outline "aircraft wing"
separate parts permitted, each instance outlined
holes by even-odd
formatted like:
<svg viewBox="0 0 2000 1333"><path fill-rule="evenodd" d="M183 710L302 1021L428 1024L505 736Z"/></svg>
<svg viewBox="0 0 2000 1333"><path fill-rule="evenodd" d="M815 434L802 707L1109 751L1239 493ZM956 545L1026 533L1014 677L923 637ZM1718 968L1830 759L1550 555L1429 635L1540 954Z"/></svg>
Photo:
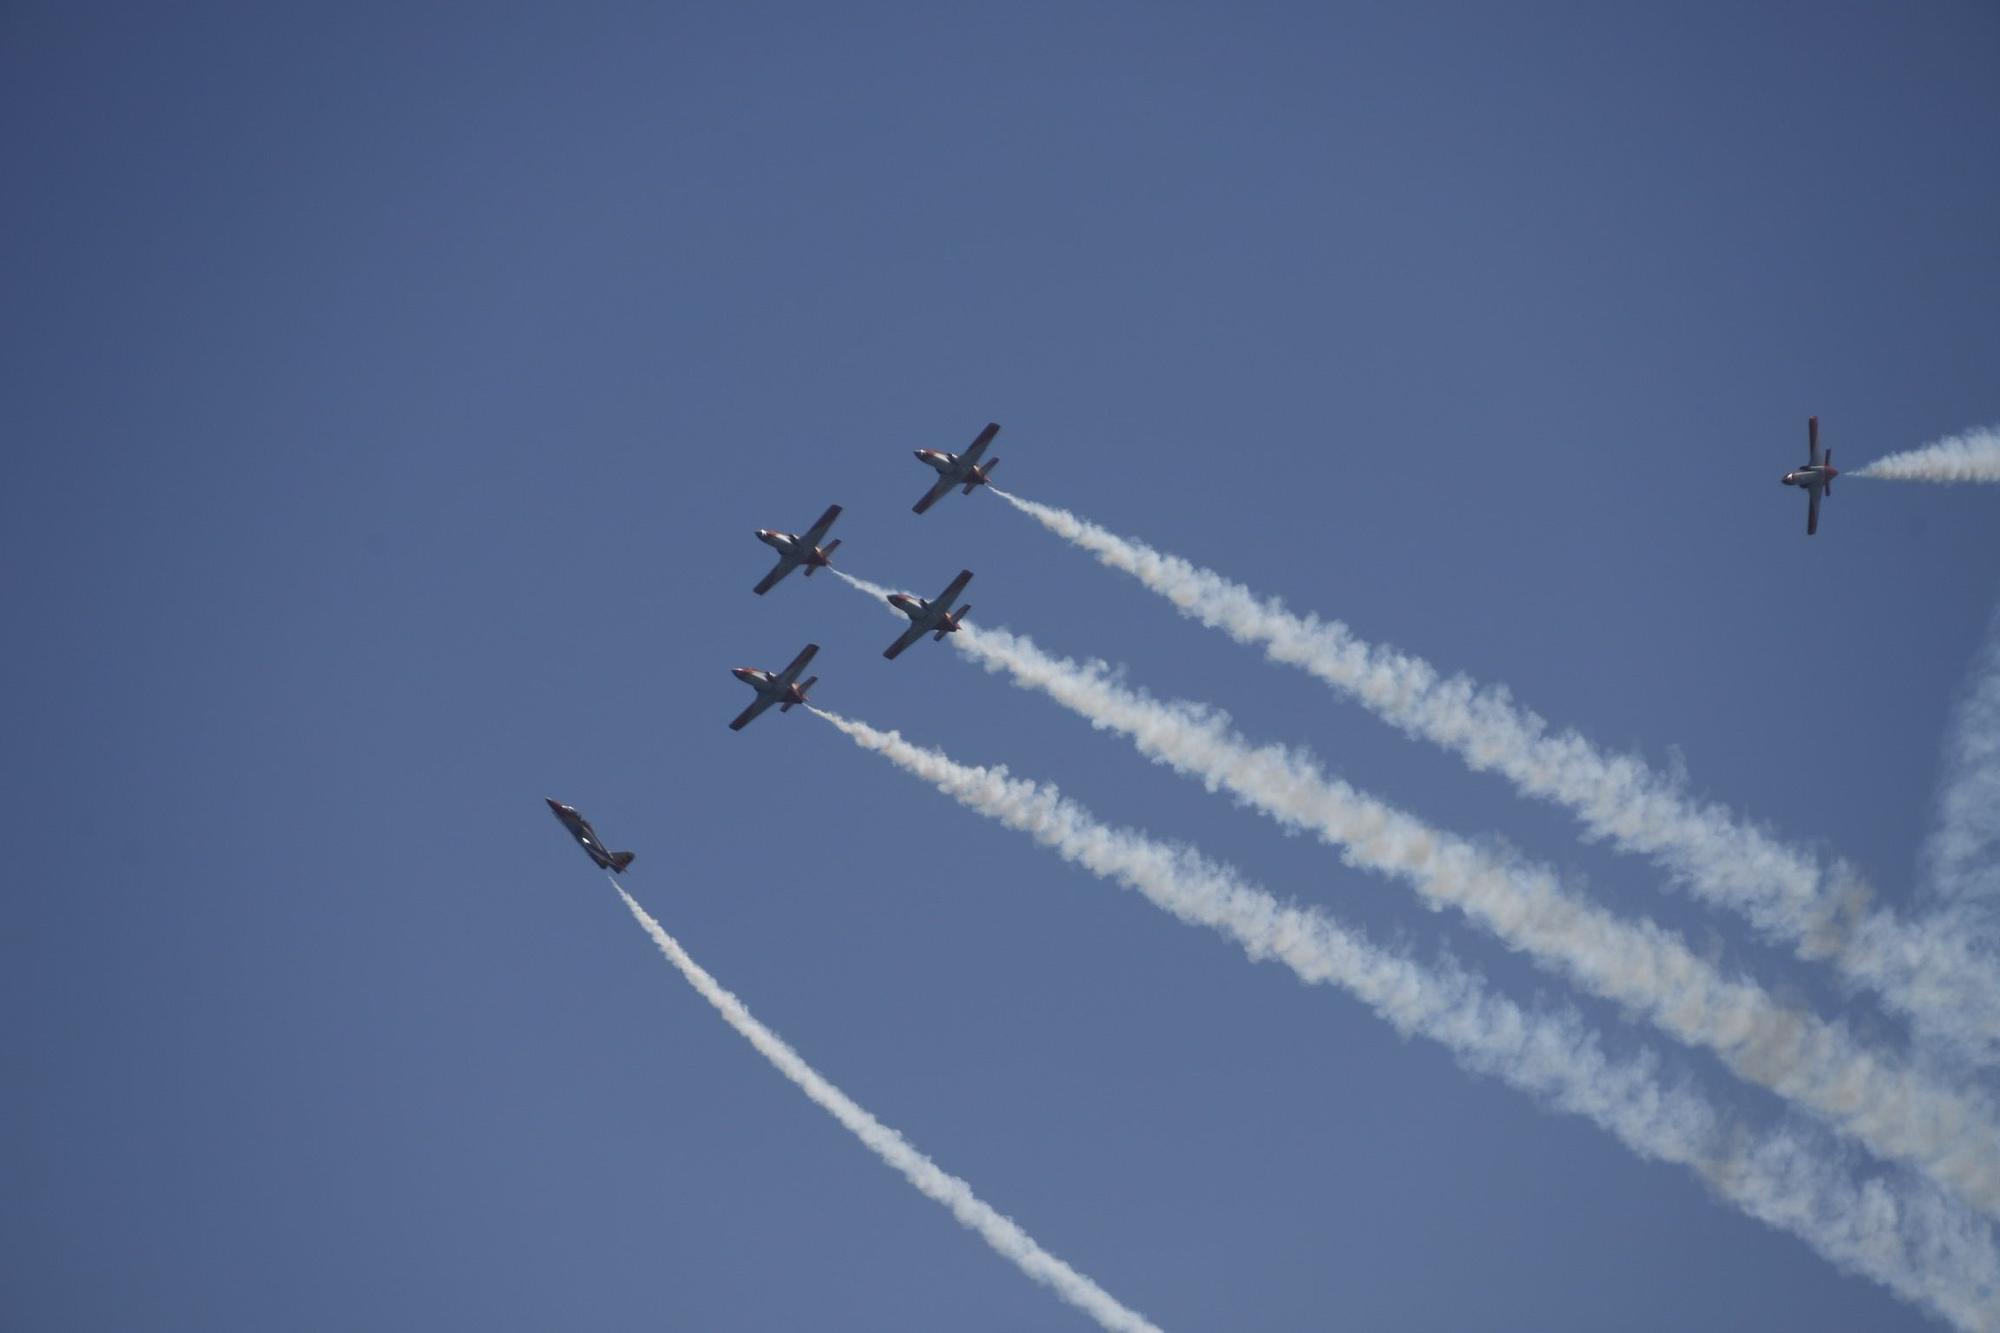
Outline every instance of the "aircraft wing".
<svg viewBox="0 0 2000 1333"><path fill-rule="evenodd" d="M883 652L886 659L893 660L912 644L924 636L930 630L930 626L914 623Z"/></svg>
<svg viewBox="0 0 2000 1333"><path fill-rule="evenodd" d="M951 582L929 605L936 608L942 613L949 613L953 602L968 584L973 575L970 570L962 570Z"/></svg>
<svg viewBox="0 0 2000 1333"><path fill-rule="evenodd" d="M1821 488L1817 486L1808 487L1809 495L1809 503L1807 532L1809 536L1816 532L1821 500Z"/></svg>
<svg viewBox="0 0 2000 1333"><path fill-rule="evenodd" d="M1822 463L1822 457L1818 436L1816 415L1809 418L1809 466L1817 467Z"/></svg>
<svg viewBox="0 0 2000 1333"><path fill-rule="evenodd" d="M789 554L781 557L776 565L755 587L753 591L759 595L765 594L788 574L799 562Z"/></svg>
<svg viewBox="0 0 2000 1333"><path fill-rule="evenodd" d="M800 672L818 651L818 645L809 643L799 653L777 676L775 683L780 686L787 686L793 683Z"/></svg>
<svg viewBox="0 0 2000 1333"><path fill-rule="evenodd" d="M981 455L997 434L1000 428L998 423L989 423L960 457L961 461L970 464L976 464Z"/></svg>
<svg viewBox="0 0 2000 1333"><path fill-rule="evenodd" d="M739 731L769 708L776 699L776 693L759 696L735 718L729 724L730 730Z"/></svg>
<svg viewBox="0 0 2000 1333"><path fill-rule="evenodd" d="M828 531L841 512L841 505L830 505L808 532L803 535L803 540L808 546L816 547L821 544Z"/></svg>
<svg viewBox="0 0 2000 1333"><path fill-rule="evenodd" d="M941 475L939 479L931 488L913 507L913 512L923 514L940 498L951 490L958 482L958 478L948 475Z"/></svg>

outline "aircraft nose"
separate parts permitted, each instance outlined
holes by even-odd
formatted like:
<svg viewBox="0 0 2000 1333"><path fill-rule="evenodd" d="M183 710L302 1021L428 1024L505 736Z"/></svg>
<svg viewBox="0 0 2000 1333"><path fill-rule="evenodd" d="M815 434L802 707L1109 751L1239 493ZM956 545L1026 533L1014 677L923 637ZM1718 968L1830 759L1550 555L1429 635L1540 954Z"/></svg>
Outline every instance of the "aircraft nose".
<svg viewBox="0 0 2000 1333"><path fill-rule="evenodd" d="M550 807L552 811L560 812L561 808L561 804L552 798L545 798L546 803Z"/></svg>

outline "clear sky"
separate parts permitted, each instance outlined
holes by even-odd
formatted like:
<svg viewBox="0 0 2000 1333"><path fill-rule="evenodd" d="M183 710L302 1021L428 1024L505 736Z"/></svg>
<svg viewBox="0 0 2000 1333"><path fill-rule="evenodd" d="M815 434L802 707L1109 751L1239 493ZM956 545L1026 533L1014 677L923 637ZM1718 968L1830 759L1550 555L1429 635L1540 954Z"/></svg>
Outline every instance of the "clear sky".
<svg viewBox="0 0 2000 1333"><path fill-rule="evenodd" d="M1168 1329L1898 1329L1924 1317L1576 1120L1559 1115L969 814L801 712L725 730L749 693L727 673L821 642L819 699L862 720L1060 785L1107 819L1181 839L1428 958L1445 949L1522 1001L1576 1002L1620 1053L1648 1048L1759 1123L1780 1105L1369 876L928 642L888 664L889 616L824 576L751 596L772 555L751 536L841 504L842 567L926 595L969 566L974 619L1125 664L1137 684L1228 708L1248 735L1305 744L1344 777L1464 834L1497 836L1888 1046L1898 1025L1538 807L1194 623L981 493L910 514L929 477L910 450L959 447L998 419L999 480L1489 682L1606 744L1686 767L1699 791L1857 863L1889 902L1913 901L1950 706L2000 593L2000 492L1841 481L1812 540L1780 473L1803 462L1808 413L1843 467L2000 418L2000 10L1939 4L886 6L12 4L0 12L0 448L5 928L0 931L0 1322L23 1329L1011 1329L1087 1327L909 1188L775 1073L679 980L540 803L568 800L638 859L626 886L817 1068L1079 1269Z"/></svg>

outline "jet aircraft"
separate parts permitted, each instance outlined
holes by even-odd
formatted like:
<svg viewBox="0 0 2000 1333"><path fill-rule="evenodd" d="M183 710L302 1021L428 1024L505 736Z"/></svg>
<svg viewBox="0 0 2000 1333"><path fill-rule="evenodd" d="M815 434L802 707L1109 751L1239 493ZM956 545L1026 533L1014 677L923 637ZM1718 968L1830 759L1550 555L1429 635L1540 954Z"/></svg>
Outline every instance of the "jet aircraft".
<svg viewBox="0 0 2000 1333"><path fill-rule="evenodd" d="M817 680L816 676L797 683L797 676L818 651L818 645L808 643L782 672L773 673L755 668L739 667L731 669L734 676L757 690L757 698L729 724L731 730L741 730L775 703L786 713L795 705L807 703L807 693Z"/></svg>
<svg viewBox="0 0 2000 1333"><path fill-rule="evenodd" d="M581 846L599 868L608 870L615 874L623 872L635 858L633 852L609 852L598 837L589 821L581 816L575 809L550 798L545 798L547 804L558 819Z"/></svg>
<svg viewBox="0 0 2000 1333"><path fill-rule="evenodd" d="M964 485L963 494L970 495L975 487L990 482L990 473L1000 460L996 457L981 466L979 458L1001 428L997 423L989 423L963 454L957 454L927 449L914 450L917 458L938 472L939 477L928 492L913 506L913 513L922 514L956 485Z"/></svg>
<svg viewBox="0 0 2000 1333"><path fill-rule="evenodd" d="M1807 532L1809 536L1816 532L1822 495L1830 495L1831 482L1839 471L1832 465L1830 448L1822 457L1819 441L1816 415L1809 419L1809 460L1806 466L1786 473L1781 479L1783 484L1805 488L1809 497Z"/></svg>
<svg viewBox="0 0 2000 1333"><path fill-rule="evenodd" d="M792 534L763 529L756 531L759 540L780 552L779 562L753 589L759 596L766 593L796 567L805 565L805 574L808 578L819 568L829 565L833 553L841 543L838 539L821 548L819 544L841 512L841 505L831 505L805 534Z"/></svg>
<svg viewBox="0 0 2000 1333"><path fill-rule="evenodd" d="M890 594L887 599L891 605L909 617L912 623L884 652L884 657L893 660L908 647L927 633L933 633L935 640L941 641L946 634L956 632L970 608L969 603L953 613L951 604L973 577L970 570L962 570L936 599L928 601L900 593Z"/></svg>

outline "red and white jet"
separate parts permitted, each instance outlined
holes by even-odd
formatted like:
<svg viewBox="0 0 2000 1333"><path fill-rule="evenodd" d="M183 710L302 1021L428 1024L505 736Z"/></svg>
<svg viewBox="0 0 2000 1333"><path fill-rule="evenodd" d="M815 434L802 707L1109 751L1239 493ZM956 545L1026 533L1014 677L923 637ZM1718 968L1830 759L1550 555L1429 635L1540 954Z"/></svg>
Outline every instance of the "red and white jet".
<svg viewBox="0 0 2000 1333"><path fill-rule="evenodd" d="M1810 537L1816 532L1822 495L1830 495L1831 482L1839 473L1832 463L1830 449L1822 456L1819 442L1816 415L1809 418L1809 461L1806 466L1787 472L1782 478L1782 484L1806 488L1809 498L1807 533Z"/></svg>
<svg viewBox="0 0 2000 1333"><path fill-rule="evenodd" d="M914 450L917 458L938 472L939 478L927 493L913 507L913 513L922 514L954 487L963 484L965 495L970 495L975 487L989 482L991 472L1000 460L996 457L982 466L979 458L1001 428L997 423L989 423L963 454L956 454L928 449Z"/></svg>
<svg viewBox="0 0 2000 1333"><path fill-rule="evenodd" d="M810 577L818 568L829 566L834 552L842 542L837 539L821 547L820 543L841 511L841 505L831 505L805 534L792 534L759 528L755 534L759 540L780 552L779 562L752 590L762 596L795 568L804 565L806 577Z"/></svg>
<svg viewBox="0 0 2000 1333"><path fill-rule="evenodd" d="M793 706L808 703L807 693L817 680L816 676L799 683L797 676L818 651L818 645L809 642L785 668L775 673L752 667L732 667L732 674L756 690L757 698L729 724L731 730L740 730L774 704L779 705L781 712L788 712Z"/></svg>
<svg viewBox="0 0 2000 1333"><path fill-rule="evenodd" d="M945 635L957 632L964 617L970 609L969 603L953 611L952 604L973 577L971 570L962 570L936 598L928 601L902 593L889 594L887 600L893 607L907 616L913 622L884 652L884 657L893 660L912 644L927 634L933 634L935 641L942 641Z"/></svg>

